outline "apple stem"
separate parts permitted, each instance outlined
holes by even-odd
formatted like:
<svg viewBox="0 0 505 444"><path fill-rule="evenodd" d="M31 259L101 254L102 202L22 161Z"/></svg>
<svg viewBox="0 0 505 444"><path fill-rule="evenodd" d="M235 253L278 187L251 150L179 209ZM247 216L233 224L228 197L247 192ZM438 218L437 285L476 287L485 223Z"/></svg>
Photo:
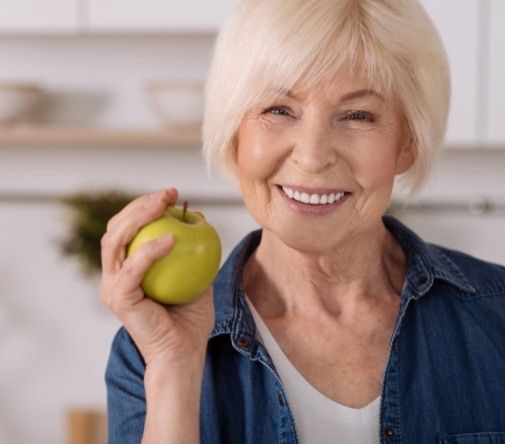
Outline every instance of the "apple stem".
<svg viewBox="0 0 505 444"><path fill-rule="evenodd" d="M183 222L186 222L186 214L188 205L188 201L184 201L183 206L183 211L182 218Z"/></svg>

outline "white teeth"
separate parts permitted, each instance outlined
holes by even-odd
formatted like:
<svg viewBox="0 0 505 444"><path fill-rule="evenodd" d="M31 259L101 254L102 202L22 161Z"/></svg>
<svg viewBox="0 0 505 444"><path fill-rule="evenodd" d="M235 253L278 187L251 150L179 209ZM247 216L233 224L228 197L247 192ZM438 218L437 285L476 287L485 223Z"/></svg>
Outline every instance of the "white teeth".
<svg viewBox="0 0 505 444"><path fill-rule="evenodd" d="M332 204L336 201L340 200L345 194L344 192L333 193L329 194L321 194L323 195L315 194L309 194L305 192L300 192L284 186L282 188L285 194L290 198L303 203L313 205L321 205Z"/></svg>

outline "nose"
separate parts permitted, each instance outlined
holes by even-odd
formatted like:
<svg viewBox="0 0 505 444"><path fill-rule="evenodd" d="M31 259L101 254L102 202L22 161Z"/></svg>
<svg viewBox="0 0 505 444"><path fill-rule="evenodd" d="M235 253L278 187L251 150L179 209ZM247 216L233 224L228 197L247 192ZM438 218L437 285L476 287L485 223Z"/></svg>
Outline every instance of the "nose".
<svg viewBox="0 0 505 444"><path fill-rule="evenodd" d="M298 169L305 173L316 174L325 171L336 163L338 158L335 136L330 123L325 122L319 118L318 120L305 122L300 126L291 153L291 159Z"/></svg>

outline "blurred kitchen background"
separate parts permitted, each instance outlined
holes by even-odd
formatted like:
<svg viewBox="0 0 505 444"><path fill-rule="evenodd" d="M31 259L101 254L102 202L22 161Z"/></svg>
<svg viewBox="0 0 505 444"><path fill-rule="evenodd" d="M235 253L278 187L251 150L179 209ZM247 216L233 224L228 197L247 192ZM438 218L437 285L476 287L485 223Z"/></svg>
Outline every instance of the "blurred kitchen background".
<svg viewBox="0 0 505 444"><path fill-rule="evenodd" d="M90 209L90 202L113 190L125 197L177 185L182 199L205 213L222 235L226 256L234 244L256 225L242 205L237 190L219 177L207 178L200 156L201 87L205 78L217 28L236 0L143 0L1 0L0 9L0 257L0 443L45 444L96 444L104 442L105 390L103 376L112 336L120 325L99 301L99 275L85 275L82 262L93 253L71 254L87 236L78 223L97 216ZM505 39L505 2L501 0L422 0L441 32L449 54L453 78L453 100L447 143L434 176L416 202L397 215L428 240L457 248L491 261L505 264ZM404 202L402 193L397 191L395 201ZM62 251L65 238L67 255Z"/></svg>

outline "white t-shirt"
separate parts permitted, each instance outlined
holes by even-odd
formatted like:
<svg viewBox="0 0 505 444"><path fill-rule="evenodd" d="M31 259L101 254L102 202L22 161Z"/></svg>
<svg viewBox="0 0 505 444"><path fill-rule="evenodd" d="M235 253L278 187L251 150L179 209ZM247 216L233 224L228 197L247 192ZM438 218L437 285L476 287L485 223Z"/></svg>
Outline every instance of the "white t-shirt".
<svg viewBox="0 0 505 444"><path fill-rule="evenodd" d="M361 409L355 409L340 404L326 397L311 385L298 371L287 358L248 298L246 299L257 327L257 336L269 353L282 381L290 408L293 414L300 444L380 444L380 397Z"/></svg>

